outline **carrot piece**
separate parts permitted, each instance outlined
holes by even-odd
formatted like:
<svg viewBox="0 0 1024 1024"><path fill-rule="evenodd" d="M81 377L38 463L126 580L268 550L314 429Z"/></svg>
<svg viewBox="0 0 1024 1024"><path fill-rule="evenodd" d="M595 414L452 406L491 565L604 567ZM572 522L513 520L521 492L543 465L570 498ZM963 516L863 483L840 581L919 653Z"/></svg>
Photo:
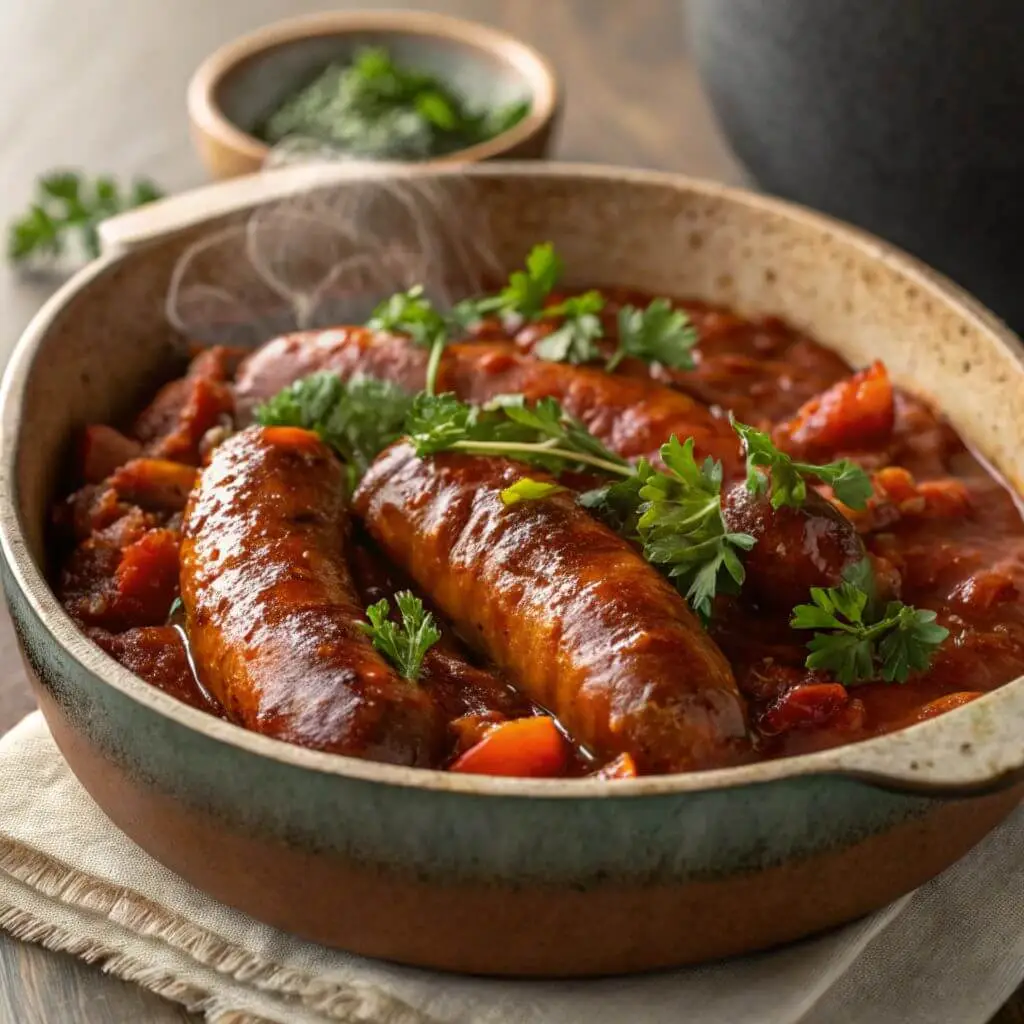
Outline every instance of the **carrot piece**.
<svg viewBox="0 0 1024 1024"><path fill-rule="evenodd" d="M457 758L450 768L452 772L520 777L556 777L564 774L567 766L568 756L567 742L553 720L546 715L517 719L495 726L477 743Z"/></svg>
<svg viewBox="0 0 1024 1024"><path fill-rule="evenodd" d="M116 470L109 480L109 484L123 501L135 504L145 509L163 512L183 511L197 476L197 471L194 467L164 459L138 458L127 462Z"/></svg>
<svg viewBox="0 0 1024 1024"><path fill-rule="evenodd" d="M594 772L593 777L607 779L616 779L635 778L638 774L633 757L627 752L620 755Z"/></svg>
<svg viewBox="0 0 1024 1024"><path fill-rule="evenodd" d="M895 420L894 392L884 363L876 362L869 367L838 383L803 405L791 420L778 426L773 433L773 440L788 453L797 458L832 457L841 452L871 450L886 443L891 436Z"/></svg>

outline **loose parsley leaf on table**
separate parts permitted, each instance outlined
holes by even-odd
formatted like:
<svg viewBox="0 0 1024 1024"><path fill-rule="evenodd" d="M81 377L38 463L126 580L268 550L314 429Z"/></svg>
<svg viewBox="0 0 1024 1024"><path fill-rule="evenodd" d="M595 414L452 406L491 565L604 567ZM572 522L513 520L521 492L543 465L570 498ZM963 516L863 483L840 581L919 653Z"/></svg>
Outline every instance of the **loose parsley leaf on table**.
<svg viewBox="0 0 1024 1024"><path fill-rule="evenodd" d="M90 182L79 173L72 171L55 171L41 177L37 183L37 195L27 213L10 225L8 239L8 258L16 264L26 264L36 259L53 260L65 254L72 239L77 238L86 255L93 259L101 253L97 228L100 222L114 215L162 198L163 192L149 179L138 178L125 190L110 176L101 176Z"/></svg>
<svg viewBox="0 0 1024 1024"><path fill-rule="evenodd" d="M795 606L790 624L794 628L816 630L807 646L810 653L805 662L807 668L830 671L845 686L881 679L887 682L904 683L912 672L926 670L936 649L949 635L948 629L937 624L935 611L916 609L899 601L891 601L881 608L876 600L869 562L865 559L857 564L838 587L811 589L811 604Z"/></svg>
<svg viewBox="0 0 1024 1024"><path fill-rule="evenodd" d="M747 457L747 489L753 493L762 495L770 490L772 507L777 509L782 506L800 507L807 498L806 478L813 477L830 486L839 500L851 509L863 509L872 493L872 485L868 474L854 463L845 459L821 465L798 462L777 448L766 433L733 420L733 428L744 443Z"/></svg>
<svg viewBox="0 0 1024 1024"><path fill-rule="evenodd" d="M395 600L402 620L399 624L390 618L390 602L385 598L366 608L366 613L369 623L359 623L360 629L370 638L374 646L397 670L404 679L415 682L420 674L424 657L431 647L442 637L431 612L425 610L422 601L409 591L400 591L395 594Z"/></svg>

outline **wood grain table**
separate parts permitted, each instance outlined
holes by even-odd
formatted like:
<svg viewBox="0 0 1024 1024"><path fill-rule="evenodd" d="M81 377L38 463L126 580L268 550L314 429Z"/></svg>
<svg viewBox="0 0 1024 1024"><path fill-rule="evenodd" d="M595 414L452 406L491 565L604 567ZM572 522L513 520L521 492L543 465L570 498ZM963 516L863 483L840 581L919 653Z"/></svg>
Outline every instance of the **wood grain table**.
<svg viewBox="0 0 1024 1024"><path fill-rule="evenodd" d="M0 130L0 219L5 223L28 202L36 174L61 165L120 175L149 174L170 191L190 187L204 180L188 141L183 95L189 74L206 53L231 37L274 19L325 9L396 6L390 2L320 3L293 0L8 0L0 4ZM556 152L559 158L676 170L735 183L743 176L717 131L688 56L682 0L404 0L403 5L442 11L499 25L538 46L553 59L563 78L569 100ZM71 959L0 936L0 1024L165 1024L196 1020L180 1008ZM0 340L4 361L18 335L53 285L21 280L5 268L0 269ZM5 610L0 613L0 732L33 707ZM1024 1024L1024 994L1019 992L992 1024Z"/></svg>

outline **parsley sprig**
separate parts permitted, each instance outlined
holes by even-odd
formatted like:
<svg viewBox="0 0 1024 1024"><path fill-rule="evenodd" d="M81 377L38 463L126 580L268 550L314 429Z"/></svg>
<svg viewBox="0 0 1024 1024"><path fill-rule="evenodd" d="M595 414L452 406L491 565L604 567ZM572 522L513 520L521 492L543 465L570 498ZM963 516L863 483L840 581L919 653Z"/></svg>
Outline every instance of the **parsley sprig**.
<svg viewBox="0 0 1024 1024"><path fill-rule="evenodd" d="M899 601L889 601L883 607L877 600L869 560L857 564L838 587L810 589L811 603L795 607L790 625L798 629L812 629L816 631L807 645L810 652L805 663L807 668L831 671L846 687L879 679L889 682L904 683L912 672L926 670L936 649L949 635L948 629L936 623L936 612L929 610L920 610Z"/></svg>
<svg viewBox="0 0 1024 1024"><path fill-rule="evenodd" d="M144 178L137 179L125 190L110 176L100 176L91 182L75 171L55 171L41 177L37 183L37 194L29 210L9 226L8 257L13 263L24 264L37 260L53 260L65 255L71 240L76 238L87 256L94 258L101 254L97 227L100 222L116 214L161 198L163 193L153 182Z"/></svg>
<svg viewBox="0 0 1024 1024"><path fill-rule="evenodd" d="M562 317L563 322L533 347L533 351L536 356L547 361L583 364L600 358L600 350L595 342L604 334L600 316L605 301L599 292L592 290L575 297L571 297L556 305L547 307L544 311L545 317Z"/></svg>
<svg viewBox="0 0 1024 1024"><path fill-rule="evenodd" d="M871 480L866 472L850 460L844 459L821 465L798 462L777 448L766 433L733 420L733 428L743 442L746 450L747 488L754 494L764 494L770 490L772 507L777 509L782 506L800 507L807 498L806 478L812 477L830 486L839 500L851 509L864 509L872 491Z"/></svg>
<svg viewBox="0 0 1024 1024"><path fill-rule="evenodd" d="M399 591L394 595L401 621L397 622L391 617L389 601L385 598L366 608L368 622L359 624L361 631L370 637L374 647L392 664L404 679L415 682L420 674L424 658L429 650L442 636L431 613L425 610L422 601L409 591Z"/></svg>
<svg viewBox="0 0 1024 1024"><path fill-rule="evenodd" d="M737 594L746 576L740 553L750 550L756 541L748 534L727 530L721 507L722 464L710 458L698 465L692 437L681 443L674 434L659 451L666 470L659 471L642 458L631 477L581 495L581 503L619 532L640 542L645 559L661 568L684 595L692 608L706 623L711 617L714 598L718 593Z"/></svg>
<svg viewBox="0 0 1024 1024"><path fill-rule="evenodd" d="M577 420L567 414L555 399L544 398L529 406L521 395L500 396L484 407L471 406L448 394L429 396L422 393L416 397L406 423L406 431L417 454L421 457L448 450L462 451L470 454L505 456L556 471L572 468L590 467L608 473L629 475L632 468L628 462L608 449Z"/></svg>
<svg viewBox="0 0 1024 1024"><path fill-rule="evenodd" d="M296 381L256 408L254 416L256 422L265 426L294 426L316 432L339 456L347 464L350 486L354 486L376 456L403 433L404 424L413 402L412 397L389 382L369 377L358 377L345 382L333 373L322 371Z"/></svg>
<svg viewBox="0 0 1024 1024"><path fill-rule="evenodd" d="M677 370L692 370L695 366L692 350L699 340L697 330L685 312L674 308L666 298L654 298L644 310L630 305L623 306L618 313L618 346L604 367L610 372L616 369L623 358L631 357Z"/></svg>

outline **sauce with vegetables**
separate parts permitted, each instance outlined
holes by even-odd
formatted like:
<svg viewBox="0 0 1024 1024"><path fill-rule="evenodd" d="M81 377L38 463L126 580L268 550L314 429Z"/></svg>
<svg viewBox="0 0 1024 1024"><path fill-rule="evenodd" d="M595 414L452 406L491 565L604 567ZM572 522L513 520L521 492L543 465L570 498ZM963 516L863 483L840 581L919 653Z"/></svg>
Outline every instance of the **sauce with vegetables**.
<svg viewBox="0 0 1024 1024"><path fill-rule="evenodd" d="M960 706L1024 672L1024 524L1015 498L926 402L891 385L883 363L858 369L775 317L745 319L723 309L615 289L559 292L560 267L551 247L538 246L502 289L442 312L416 289L383 303L367 325L273 339L252 354L206 349L128 425L88 427L78 448L76 489L55 508L55 589L85 634L136 674L186 703L291 742L352 755L473 773L607 778L718 767L817 750L892 731Z"/></svg>

